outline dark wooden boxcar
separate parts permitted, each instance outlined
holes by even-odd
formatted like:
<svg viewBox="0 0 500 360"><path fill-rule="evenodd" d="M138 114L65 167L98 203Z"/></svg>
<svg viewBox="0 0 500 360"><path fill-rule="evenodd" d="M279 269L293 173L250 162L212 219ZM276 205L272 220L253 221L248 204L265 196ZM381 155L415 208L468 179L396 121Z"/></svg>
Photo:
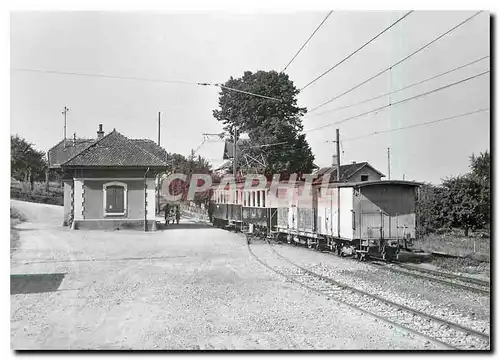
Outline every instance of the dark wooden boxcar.
<svg viewBox="0 0 500 360"><path fill-rule="evenodd" d="M361 251L366 251L370 254L379 252L385 257L392 258L400 247L411 247L416 235L416 217L415 213L416 203L416 190L418 185L410 182L397 181L387 182L359 187L355 193L353 208L355 213L354 236L361 239Z"/></svg>

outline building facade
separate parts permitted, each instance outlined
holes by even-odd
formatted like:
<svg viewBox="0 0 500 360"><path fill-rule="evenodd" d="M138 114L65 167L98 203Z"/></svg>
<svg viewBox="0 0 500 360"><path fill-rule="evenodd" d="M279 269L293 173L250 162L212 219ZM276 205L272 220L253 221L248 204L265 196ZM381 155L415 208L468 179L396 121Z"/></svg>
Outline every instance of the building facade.
<svg viewBox="0 0 500 360"><path fill-rule="evenodd" d="M151 140L137 139L129 139L115 130L105 136L100 124L97 139L72 139L61 142L48 151L49 168L61 171L64 185L64 212L63 225L76 229L102 229L139 228L150 230L156 230L155 176L166 169L166 152Z"/></svg>

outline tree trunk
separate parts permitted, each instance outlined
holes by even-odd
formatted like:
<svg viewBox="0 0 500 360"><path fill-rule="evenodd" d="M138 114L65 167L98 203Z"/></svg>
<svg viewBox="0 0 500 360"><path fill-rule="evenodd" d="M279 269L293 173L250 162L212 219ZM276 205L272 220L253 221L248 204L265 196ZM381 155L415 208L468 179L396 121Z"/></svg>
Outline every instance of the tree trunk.
<svg viewBox="0 0 500 360"><path fill-rule="evenodd" d="M465 228L464 231L465 238L466 237L470 236L469 235L469 228Z"/></svg>
<svg viewBox="0 0 500 360"><path fill-rule="evenodd" d="M49 191L49 173L47 169L45 172L46 191L48 193Z"/></svg>

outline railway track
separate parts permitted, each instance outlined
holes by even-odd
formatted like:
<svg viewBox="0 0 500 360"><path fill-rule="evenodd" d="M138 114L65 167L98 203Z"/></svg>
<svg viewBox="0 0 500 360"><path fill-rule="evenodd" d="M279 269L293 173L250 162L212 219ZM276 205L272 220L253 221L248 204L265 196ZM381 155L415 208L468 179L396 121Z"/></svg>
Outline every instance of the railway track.
<svg viewBox="0 0 500 360"><path fill-rule="evenodd" d="M456 288L475 292L484 295L490 295L490 282L465 276L462 276L450 273L443 272L435 270L427 269L396 261L388 263L381 259L375 258L374 261L370 261L370 264L383 267L389 271L396 272L402 274L443 284ZM333 252L329 251L321 251L330 254L334 254ZM303 248L310 251L317 251L313 249Z"/></svg>
<svg viewBox="0 0 500 360"><path fill-rule="evenodd" d="M384 262L372 262L372 264L385 267L387 270L418 278L420 278L448 285L453 287L475 292L485 295L490 295L490 283L486 281L439 271L435 270L427 269L399 262L386 263Z"/></svg>
<svg viewBox="0 0 500 360"><path fill-rule="evenodd" d="M259 257L251 247L255 245L248 244L248 248L253 257L265 267L290 281L305 287L315 292L336 300L364 313L368 314L380 320L416 335L422 336L435 344L448 349L467 350L489 350L489 335L434 316L405 306L349 286L336 280L313 272L295 263L281 255L270 243L266 241L274 256L267 261Z"/></svg>

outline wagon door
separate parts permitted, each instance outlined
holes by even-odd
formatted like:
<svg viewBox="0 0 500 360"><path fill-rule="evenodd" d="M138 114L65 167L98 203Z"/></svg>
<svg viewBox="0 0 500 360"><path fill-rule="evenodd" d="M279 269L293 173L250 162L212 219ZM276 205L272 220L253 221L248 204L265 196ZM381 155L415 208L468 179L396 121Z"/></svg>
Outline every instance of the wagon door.
<svg viewBox="0 0 500 360"><path fill-rule="evenodd" d="M325 213L323 219L324 219L323 222L322 226L324 226L324 234L328 235L329 236L333 236L332 219L333 215L332 208L329 206L328 206L324 209Z"/></svg>
<svg viewBox="0 0 500 360"><path fill-rule="evenodd" d="M390 227L389 228L390 218L387 214L382 211L365 211L361 210L361 235L361 239L374 240L384 239L389 237Z"/></svg>

